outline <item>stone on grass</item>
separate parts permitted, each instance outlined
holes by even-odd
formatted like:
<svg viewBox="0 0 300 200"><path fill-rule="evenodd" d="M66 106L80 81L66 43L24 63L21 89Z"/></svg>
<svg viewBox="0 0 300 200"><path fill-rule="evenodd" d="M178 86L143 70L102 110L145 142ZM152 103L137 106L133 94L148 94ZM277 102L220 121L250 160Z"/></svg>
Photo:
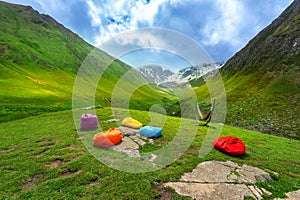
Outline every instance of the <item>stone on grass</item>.
<svg viewBox="0 0 300 200"><path fill-rule="evenodd" d="M122 139L122 142L117 145L113 146L112 149L118 152L122 152L127 154L128 157L140 157L139 151L139 147L137 143L134 142L131 138L127 137L126 137Z"/></svg>
<svg viewBox="0 0 300 200"><path fill-rule="evenodd" d="M230 161L223 162L217 161L208 161L206 162L199 163L197 167L190 173L185 173L179 180L179 182L175 182L165 183L164 186L173 188L177 193L184 196L188 196L200 200L205 199L205 200L228 199L232 200L239 199L237 200L243 199L246 197L252 197L259 200L262 199L263 194L271 195L272 194L264 189L259 188L254 184L257 182L263 182L272 180L270 174L258 168L246 165L239 166L238 164Z"/></svg>
<svg viewBox="0 0 300 200"><path fill-rule="evenodd" d="M129 128L131 127L120 126L118 129L121 131L123 136L126 136L135 135L139 133L139 129Z"/></svg>

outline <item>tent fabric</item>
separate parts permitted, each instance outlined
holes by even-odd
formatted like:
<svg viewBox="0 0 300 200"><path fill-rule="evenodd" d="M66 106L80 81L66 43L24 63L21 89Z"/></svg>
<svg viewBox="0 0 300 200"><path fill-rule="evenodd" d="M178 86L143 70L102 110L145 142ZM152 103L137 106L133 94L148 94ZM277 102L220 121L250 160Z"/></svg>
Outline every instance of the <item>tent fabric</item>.
<svg viewBox="0 0 300 200"><path fill-rule="evenodd" d="M98 125L98 117L96 115L88 114L83 114L80 119L80 129L83 130L89 130L96 129Z"/></svg>
<svg viewBox="0 0 300 200"><path fill-rule="evenodd" d="M110 128L108 131L104 132L97 133L93 138L94 146L101 147L108 147L113 146L121 142L122 138L122 134L120 130L116 128Z"/></svg>
<svg viewBox="0 0 300 200"><path fill-rule="evenodd" d="M158 137L162 134L162 129L157 127L149 126L145 126L141 128L140 127L139 133L140 131L140 135L147 137L153 138Z"/></svg>
<svg viewBox="0 0 300 200"><path fill-rule="evenodd" d="M141 123L138 121L130 117L126 117L128 118L124 118L122 121L122 125L128 127L138 129L142 127L143 126L142 123Z"/></svg>
<svg viewBox="0 0 300 200"><path fill-rule="evenodd" d="M240 139L236 137L232 136L224 136L226 137L221 137L214 140L213 143L213 147L226 154L233 156L239 156L244 154L245 152L245 146L244 142Z"/></svg>

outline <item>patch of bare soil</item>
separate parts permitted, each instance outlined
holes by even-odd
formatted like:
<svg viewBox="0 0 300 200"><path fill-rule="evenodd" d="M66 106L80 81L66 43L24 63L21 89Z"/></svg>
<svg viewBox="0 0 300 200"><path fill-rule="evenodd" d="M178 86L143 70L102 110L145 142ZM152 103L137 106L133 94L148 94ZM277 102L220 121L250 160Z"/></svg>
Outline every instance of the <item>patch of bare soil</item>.
<svg viewBox="0 0 300 200"><path fill-rule="evenodd" d="M22 186L22 190L24 191L28 191L35 187L38 183L43 181L47 178L45 176L41 175L35 175L37 176L30 177L26 180L23 182Z"/></svg>
<svg viewBox="0 0 300 200"><path fill-rule="evenodd" d="M54 143L52 138L44 138L35 142L41 147L50 147L54 145L55 145L55 141Z"/></svg>
<svg viewBox="0 0 300 200"><path fill-rule="evenodd" d="M153 186L153 190L154 189L156 194L156 198L154 199L159 200L170 200L172 196L172 192L173 193L170 189L166 188L162 185L155 185L157 186Z"/></svg>
<svg viewBox="0 0 300 200"><path fill-rule="evenodd" d="M59 166L64 162L63 159L57 159L51 163L47 164L45 164L45 167L54 168L58 167Z"/></svg>
<svg viewBox="0 0 300 200"><path fill-rule="evenodd" d="M80 170L76 171L67 171L60 175L64 178L68 178L72 176L74 174L78 174L82 172L81 168Z"/></svg>
<svg viewBox="0 0 300 200"><path fill-rule="evenodd" d="M6 148L0 149L0 152L9 152L19 148L19 145L14 145L10 146Z"/></svg>
<svg viewBox="0 0 300 200"><path fill-rule="evenodd" d="M35 155L34 156L38 158L40 158L43 154L49 150L50 149L43 149L42 151Z"/></svg>
<svg viewBox="0 0 300 200"><path fill-rule="evenodd" d="M97 178L97 180L91 181L89 184L89 186L97 185L101 183L100 182Z"/></svg>
<svg viewBox="0 0 300 200"><path fill-rule="evenodd" d="M82 139L86 136L84 134L78 134L77 139Z"/></svg>
<svg viewBox="0 0 300 200"><path fill-rule="evenodd" d="M75 144L71 144L66 146L63 148L72 149L77 149L77 146Z"/></svg>

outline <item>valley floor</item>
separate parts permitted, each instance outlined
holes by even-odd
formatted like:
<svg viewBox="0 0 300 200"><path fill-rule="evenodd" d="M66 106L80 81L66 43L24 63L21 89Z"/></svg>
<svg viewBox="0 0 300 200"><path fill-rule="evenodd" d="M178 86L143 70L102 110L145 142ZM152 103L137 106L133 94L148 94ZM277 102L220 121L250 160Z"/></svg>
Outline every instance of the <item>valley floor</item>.
<svg viewBox="0 0 300 200"><path fill-rule="evenodd" d="M197 127L195 136L187 150L172 163L157 170L143 173L130 173L109 167L109 163L105 165L90 153L91 149L85 145L82 135L90 133L78 132L74 123L72 110L45 114L0 124L0 183L0 197L6 199L143 199L161 199L167 192L170 199L186 199L169 188L161 187L166 182L177 182L184 173L191 172L199 163L212 160L224 162L231 161L241 165L245 164L278 174L269 173L273 181L255 183L256 187L263 188L273 194L269 196L262 196L267 199L283 198L287 192L300 189L300 161L299 154L300 141L263 134L256 132L224 125L221 136L231 135L241 138L246 145L246 154L241 157L231 157L213 149L204 157L199 157L199 153L208 137L208 127ZM161 150L173 141L180 126L181 119L174 117L166 117L163 127L163 136L153 140L153 143L148 143L143 146L139 146L139 153L145 154ZM117 118L119 113L124 113L119 109L102 108L95 110L100 121L99 129L94 132L114 127L119 126L119 121L109 120ZM130 115L145 124L151 124L151 116L159 115L143 111L129 110ZM140 170L138 165L136 170ZM105 151L109 154L110 150Z"/></svg>

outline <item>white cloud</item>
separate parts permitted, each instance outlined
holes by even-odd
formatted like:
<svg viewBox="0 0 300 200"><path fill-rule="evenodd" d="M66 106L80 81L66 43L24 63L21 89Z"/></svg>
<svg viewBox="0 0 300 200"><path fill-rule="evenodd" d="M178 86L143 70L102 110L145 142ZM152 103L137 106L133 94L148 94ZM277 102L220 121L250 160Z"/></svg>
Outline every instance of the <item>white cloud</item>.
<svg viewBox="0 0 300 200"><path fill-rule="evenodd" d="M91 16L92 22L91 21L92 25L93 26L100 26L101 24L100 8L99 10L95 5L92 0L87 0L86 3L88 4L89 8L89 15Z"/></svg>
<svg viewBox="0 0 300 200"><path fill-rule="evenodd" d="M216 8L216 15L212 15L211 19L207 21L201 33L204 34L205 40L202 42L206 45L215 45L221 42L226 42L230 43L234 46L239 46L242 42L239 37L240 32L240 28L243 27L243 23L244 23L246 19L246 15L247 11L242 2L243 1L231 0L226 1L222 0L217 0L213 2L215 2Z"/></svg>
<svg viewBox="0 0 300 200"><path fill-rule="evenodd" d="M90 0L85 0L89 8L89 14L92 20L92 25L99 29L99 33L95 39L97 45L122 32L139 28L152 26L154 21L155 16L158 12L159 6L168 1L169 0L152 0L148 2L144 0L138 0L140 1L132 0L119 0L115 2L111 1L103 2L97 6L96 1Z"/></svg>
<svg viewBox="0 0 300 200"><path fill-rule="evenodd" d="M261 30L279 15L293 0L266 0L262 1L244 0L139 0L41 0L5 0L10 2L23 4L32 6L40 12L48 14L64 25L83 37L95 45L98 45L112 37L125 31L138 29L145 27L157 27L168 28L179 31L193 38L211 52L225 60L243 46ZM137 42L142 46L149 45L155 46L159 39L145 35L143 40ZM84 9L80 9L83 5ZM88 13L85 13L87 8Z"/></svg>

